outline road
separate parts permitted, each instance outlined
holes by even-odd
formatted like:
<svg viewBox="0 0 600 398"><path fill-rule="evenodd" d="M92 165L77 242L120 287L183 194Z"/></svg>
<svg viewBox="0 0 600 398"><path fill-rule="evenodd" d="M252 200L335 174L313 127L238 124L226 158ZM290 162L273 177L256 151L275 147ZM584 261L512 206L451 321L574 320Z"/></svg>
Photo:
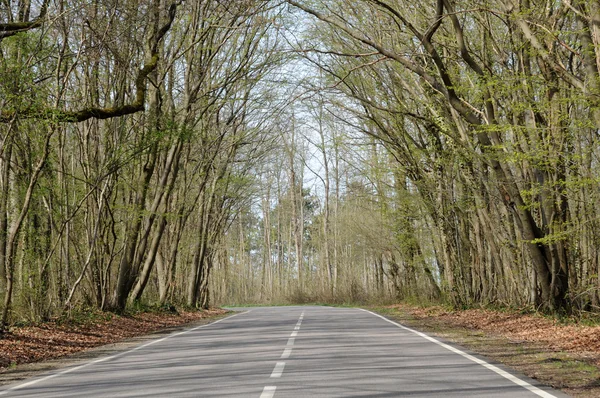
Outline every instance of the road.
<svg viewBox="0 0 600 398"><path fill-rule="evenodd" d="M484 360L364 310L326 307L268 307L243 309L240 313L213 323L173 334L117 354L100 358L0 389L0 397L226 397L393 397L404 396L427 397L565 397L562 393L535 384L533 380L514 376L498 365L494 366Z"/></svg>

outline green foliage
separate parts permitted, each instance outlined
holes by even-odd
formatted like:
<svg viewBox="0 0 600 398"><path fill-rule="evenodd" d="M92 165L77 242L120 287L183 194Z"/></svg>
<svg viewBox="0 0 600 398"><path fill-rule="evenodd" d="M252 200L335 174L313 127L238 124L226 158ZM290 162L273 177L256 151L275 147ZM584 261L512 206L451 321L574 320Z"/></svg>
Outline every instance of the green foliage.
<svg viewBox="0 0 600 398"><path fill-rule="evenodd" d="M173 304L166 302L162 304L158 303L149 303L139 300L135 300L131 305L126 308L125 314L129 315L133 315L143 313L157 313L174 314L178 314L178 310Z"/></svg>
<svg viewBox="0 0 600 398"><path fill-rule="evenodd" d="M60 317L56 318L56 323L59 325L63 324L70 325L78 325L83 326L88 325L92 325L97 322L109 320L116 316L114 313L101 311L93 307L77 307L64 312Z"/></svg>

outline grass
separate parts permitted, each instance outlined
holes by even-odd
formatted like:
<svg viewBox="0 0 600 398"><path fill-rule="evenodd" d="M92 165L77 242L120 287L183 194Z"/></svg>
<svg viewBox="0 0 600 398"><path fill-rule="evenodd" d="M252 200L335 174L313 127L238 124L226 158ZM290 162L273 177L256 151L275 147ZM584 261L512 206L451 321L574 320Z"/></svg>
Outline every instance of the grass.
<svg viewBox="0 0 600 398"><path fill-rule="evenodd" d="M87 325L92 324L96 322L103 321L109 321L116 315L109 312L105 312L92 308L78 308L64 313L55 320L57 325Z"/></svg>

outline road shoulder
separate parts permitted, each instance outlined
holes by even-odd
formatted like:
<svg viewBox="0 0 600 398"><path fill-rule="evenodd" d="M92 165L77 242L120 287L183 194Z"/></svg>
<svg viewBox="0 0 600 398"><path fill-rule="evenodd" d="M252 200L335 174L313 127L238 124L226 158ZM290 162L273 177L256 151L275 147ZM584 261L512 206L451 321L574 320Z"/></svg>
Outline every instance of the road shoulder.
<svg viewBox="0 0 600 398"><path fill-rule="evenodd" d="M543 384L558 389L571 396L578 397L600 397L600 370L598 366L599 354L592 352L560 349L557 345L549 343L550 336L540 333L538 338L532 334L525 338L514 338L517 334L507 332L500 322L492 323L493 314L486 312L487 322L478 322L478 314L474 312L464 313L460 316L452 315L439 307L428 309L406 305L396 305L383 307L364 307L388 318L410 327L461 346L475 353L482 355L517 371ZM527 322L533 322L523 316L515 327L527 328ZM554 327L547 332L561 335ZM503 313L504 319L511 316ZM575 333L569 328L570 334ZM517 335L523 336L524 332Z"/></svg>
<svg viewBox="0 0 600 398"><path fill-rule="evenodd" d="M11 384L30 378L39 376L51 371L77 365L101 357L114 355L144 344L156 339L162 338L168 335L211 323L223 318L235 315L234 311L214 310L209 313L199 316L198 319L190 320L189 316L180 318L180 323L169 326L155 327L154 330L144 332L147 328L136 329L140 334L130 337L117 336L114 342L107 344L101 344L69 354L33 362L15 364L4 368L0 368L0 386ZM103 328L98 328L95 334L111 333L111 329ZM133 322L130 317L129 322Z"/></svg>

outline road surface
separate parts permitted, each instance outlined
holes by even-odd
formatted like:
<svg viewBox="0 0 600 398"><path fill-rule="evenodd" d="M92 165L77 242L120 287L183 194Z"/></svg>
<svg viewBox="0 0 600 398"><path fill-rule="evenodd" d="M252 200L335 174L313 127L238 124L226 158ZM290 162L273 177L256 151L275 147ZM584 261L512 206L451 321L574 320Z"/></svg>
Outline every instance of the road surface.
<svg viewBox="0 0 600 398"><path fill-rule="evenodd" d="M114 355L102 357L0 389L0 397L252 397L260 398L282 397L398 397L403 396L426 397L565 397L562 393L538 385L532 380L509 373L503 368L364 310L322 307L268 307L243 309L236 315L202 326L175 333Z"/></svg>

